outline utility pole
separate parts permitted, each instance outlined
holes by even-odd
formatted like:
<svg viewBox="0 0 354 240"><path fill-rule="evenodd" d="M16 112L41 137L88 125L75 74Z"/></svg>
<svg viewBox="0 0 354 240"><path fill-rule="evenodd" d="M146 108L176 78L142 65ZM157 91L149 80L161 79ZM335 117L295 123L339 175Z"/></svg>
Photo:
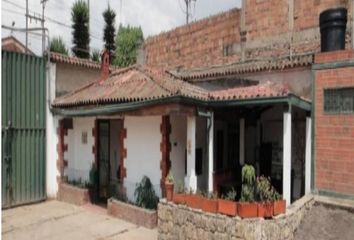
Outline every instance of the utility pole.
<svg viewBox="0 0 354 240"><path fill-rule="evenodd" d="M191 11L191 7L192 1L195 3L193 4L195 4L197 0L189 0L184 0L185 2L186 8L185 12L186 16L186 24L190 23L189 22L189 19L192 15Z"/></svg>
<svg viewBox="0 0 354 240"><path fill-rule="evenodd" d="M42 17L41 24L43 29L42 34L42 52L44 55L45 47L45 37L44 24L45 20L44 15L45 5L48 0L41 0L42 8Z"/></svg>
<svg viewBox="0 0 354 240"><path fill-rule="evenodd" d="M28 0L26 0L26 30L28 29ZM27 55L28 52L28 31L26 31L26 48L25 51Z"/></svg>

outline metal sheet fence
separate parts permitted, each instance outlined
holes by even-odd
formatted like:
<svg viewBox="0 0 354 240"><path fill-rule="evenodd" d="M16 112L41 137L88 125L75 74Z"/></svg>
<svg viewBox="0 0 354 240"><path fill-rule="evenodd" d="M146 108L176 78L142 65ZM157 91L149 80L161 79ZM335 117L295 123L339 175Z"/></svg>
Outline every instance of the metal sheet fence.
<svg viewBox="0 0 354 240"><path fill-rule="evenodd" d="M2 208L9 207L42 200L46 198L45 185L45 121L46 92L45 69L45 60L39 57L17 53L2 51L2 136Z"/></svg>

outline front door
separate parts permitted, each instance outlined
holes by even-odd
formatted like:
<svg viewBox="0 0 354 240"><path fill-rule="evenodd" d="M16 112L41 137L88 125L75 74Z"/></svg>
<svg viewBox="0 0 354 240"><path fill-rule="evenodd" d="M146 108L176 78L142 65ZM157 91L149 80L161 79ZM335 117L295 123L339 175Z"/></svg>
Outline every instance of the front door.
<svg viewBox="0 0 354 240"><path fill-rule="evenodd" d="M99 120L98 123L98 197L100 201L106 201L108 197L109 180L110 178L109 174L110 172L110 161L109 157L110 149L110 126L109 121L105 120Z"/></svg>

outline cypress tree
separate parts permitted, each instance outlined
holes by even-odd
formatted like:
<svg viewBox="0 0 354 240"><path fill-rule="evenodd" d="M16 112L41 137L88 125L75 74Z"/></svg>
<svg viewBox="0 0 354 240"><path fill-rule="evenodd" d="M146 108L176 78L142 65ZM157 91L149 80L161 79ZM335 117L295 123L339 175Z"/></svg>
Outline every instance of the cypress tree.
<svg viewBox="0 0 354 240"><path fill-rule="evenodd" d="M108 4L108 8L102 13L105 23L103 39L105 43L105 47L110 53L110 62L112 62L114 53L116 48L115 43L115 27L114 25L116 14L110 7Z"/></svg>
<svg viewBox="0 0 354 240"><path fill-rule="evenodd" d="M90 49L89 45L90 41L89 30L89 11L88 6L86 2L82 0L77 0L74 4L72 8L71 14L73 25L72 23L73 32L72 30L73 42L74 46L72 47L72 51L75 56L82 58L90 58Z"/></svg>

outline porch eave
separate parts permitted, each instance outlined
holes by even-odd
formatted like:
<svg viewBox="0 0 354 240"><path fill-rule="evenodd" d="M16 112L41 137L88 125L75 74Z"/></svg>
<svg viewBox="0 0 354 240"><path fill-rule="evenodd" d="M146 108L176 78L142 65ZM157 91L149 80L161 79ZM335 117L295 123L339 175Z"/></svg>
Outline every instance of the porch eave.
<svg viewBox="0 0 354 240"><path fill-rule="evenodd" d="M263 105L282 104L286 104L295 106L306 111L311 111L311 102L293 94L289 94L285 96L266 97L262 98L244 99L220 100L214 100L208 101L182 96L176 96L138 102L134 102L106 105L88 106L84 106L73 108L64 108L56 107L51 109L54 114L66 117L77 117L120 114L134 111L146 107L173 103L191 105L198 107L210 108L231 107L238 107Z"/></svg>

